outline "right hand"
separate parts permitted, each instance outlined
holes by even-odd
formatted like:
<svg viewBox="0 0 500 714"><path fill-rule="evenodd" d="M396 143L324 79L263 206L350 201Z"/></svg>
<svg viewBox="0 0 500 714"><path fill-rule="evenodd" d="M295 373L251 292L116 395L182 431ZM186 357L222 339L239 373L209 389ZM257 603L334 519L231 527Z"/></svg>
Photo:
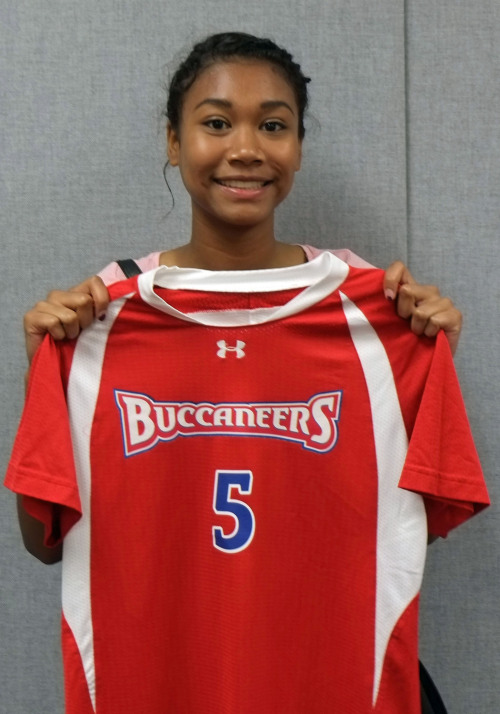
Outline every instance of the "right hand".
<svg viewBox="0 0 500 714"><path fill-rule="evenodd" d="M109 302L109 295L106 287L100 277L92 276L76 286L66 291L55 290L50 292L44 301L40 301L24 315L24 325L26 352L30 365L36 351L47 333L57 340L77 337L81 330L91 324L94 319L104 314Z"/></svg>
<svg viewBox="0 0 500 714"><path fill-rule="evenodd" d="M447 337L453 356L456 351L462 327L462 315L449 298L441 296L439 289L435 286L419 284L414 278L408 268L399 260L390 265L385 272L384 287L385 295L396 301L396 310L398 315L403 318L409 320L411 329L415 334L433 337L442 329Z"/></svg>

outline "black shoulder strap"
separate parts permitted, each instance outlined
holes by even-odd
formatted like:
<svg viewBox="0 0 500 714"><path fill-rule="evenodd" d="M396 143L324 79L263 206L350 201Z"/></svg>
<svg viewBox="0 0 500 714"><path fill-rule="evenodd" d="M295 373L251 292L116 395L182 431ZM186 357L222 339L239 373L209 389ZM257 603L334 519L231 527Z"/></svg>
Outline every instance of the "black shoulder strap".
<svg viewBox="0 0 500 714"><path fill-rule="evenodd" d="M126 278L130 278L143 272L142 271L138 264L132 259L123 259L115 261L119 265Z"/></svg>
<svg viewBox="0 0 500 714"><path fill-rule="evenodd" d="M421 708L422 714L447 714L447 710L435 684L421 661L419 661L419 665L421 692Z"/></svg>

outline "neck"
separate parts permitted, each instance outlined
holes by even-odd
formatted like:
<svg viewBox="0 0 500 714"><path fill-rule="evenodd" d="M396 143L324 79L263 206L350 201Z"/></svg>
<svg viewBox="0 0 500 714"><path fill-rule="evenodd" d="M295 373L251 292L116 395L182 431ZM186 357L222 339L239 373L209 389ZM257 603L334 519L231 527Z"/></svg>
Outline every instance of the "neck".
<svg viewBox="0 0 500 714"><path fill-rule="evenodd" d="M259 227L231 226L229 230L224 226L220 226L216 229L193 225L191 241L183 246L163 253L160 260L161 264L210 270L251 270L287 267L305 262L305 256L300 246L281 243L275 239L273 226L268 226L266 231Z"/></svg>

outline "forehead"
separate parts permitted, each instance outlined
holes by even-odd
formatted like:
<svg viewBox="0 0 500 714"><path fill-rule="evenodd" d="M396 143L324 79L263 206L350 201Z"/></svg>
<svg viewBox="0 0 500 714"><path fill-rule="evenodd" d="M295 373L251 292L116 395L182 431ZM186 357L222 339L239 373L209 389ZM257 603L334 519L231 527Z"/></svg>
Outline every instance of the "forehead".
<svg viewBox="0 0 500 714"><path fill-rule="evenodd" d="M214 98L228 100L233 104L258 105L267 101L283 101L290 105L296 115L297 105L294 91L281 70L272 63L260 60L233 59L235 60L219 61L206 68L197 78L184 97L184 110L192 109L207 98Z"/></svg>

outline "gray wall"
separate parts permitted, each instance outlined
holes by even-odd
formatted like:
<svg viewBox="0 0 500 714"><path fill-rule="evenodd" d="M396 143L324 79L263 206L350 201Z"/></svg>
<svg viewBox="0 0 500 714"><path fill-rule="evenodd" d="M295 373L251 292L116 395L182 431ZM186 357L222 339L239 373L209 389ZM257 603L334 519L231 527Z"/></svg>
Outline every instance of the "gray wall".
<svg viewBox="0 0 500 714"><path fill-rule="evenodd" d="M405 258L422 281L436 282L464 309L465 327L457 361L473 428L495 504L500 488L496 410L498 400L499 301L500 109L499 86L500 6L496 0L376 0L287 0L242 2L131 0L17 0L0 2L0 184L3 287L0 315L2 400L0 442L2 464L7 461L22 404L23 354L21 314L51 287L71 285L116 257L138 256L188 239L188 204L174 172L169 177L177 200L173 213L161 174L164 157L163 129L160 118L168 67L193 41L210 32L237 28L270 36L291 49L311 78L312 103L303 166L293 193L280 211L279 230L282 239L353 249L379 266L397 257ZM494 714L500 710L498 675L500 643L499 516L496 506L431 548L422 602L422 657L437 680L452 714ZM0 492L0 714L59 714L63 711L59 647L59 568L42 566L22 551L11 494Z"/></svg>

